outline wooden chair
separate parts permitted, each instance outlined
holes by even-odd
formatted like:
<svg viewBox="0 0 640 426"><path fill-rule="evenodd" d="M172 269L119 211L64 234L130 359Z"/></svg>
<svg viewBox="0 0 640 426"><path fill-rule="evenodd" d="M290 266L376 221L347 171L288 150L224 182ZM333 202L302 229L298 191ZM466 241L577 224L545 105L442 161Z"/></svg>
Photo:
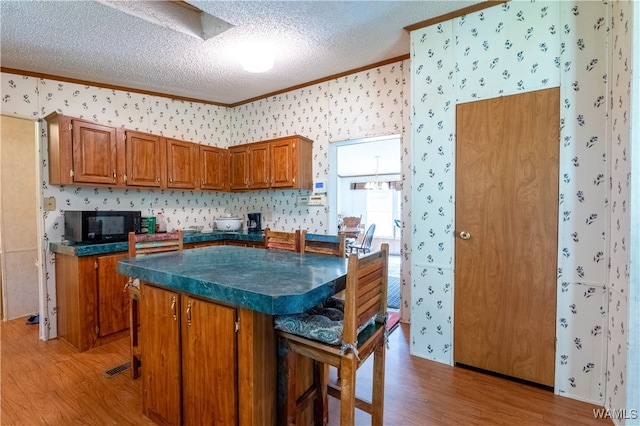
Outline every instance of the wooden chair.
<svg viewBox="0 0 640 426"><path fill-rule="evenodd" d="M360 231L361 220L361 216L359 217L351 216L353 217L344 217L342 221L345 229L341 229L346 233L346 238L358 238Z"/></svg>
<svg viewBox="0 0 640 426"><path fill-rule="evenodd" d="M327 424L328 414L328 402L327 393L340 399L340 424L344 426L354 424L356 406L372 415L372 425L383 425L384 397L384 379L386 340L388 257L389 244L383 244L381 250L359 258L355 253L349 256L346 283L346 297L344 303L344 316L341 340L337 345L325 343L289 330L278 329L279 349L279 364L282 368L279 379L279 425L294 425L298 414L313 403L315 424ZM374 356L372 403L356 397L356 371L373 352ZM298 396L296 378L296 358L297 354L316 360L316 365L313 385ZM328 385L327 364L336 367L340 371L339 387ZM292 329L300 331L305 328L294 325ZM324 333L314 333L318 337Z"/></svg>
<svg viewBox="0 0 640 426"><path fill-rule="evenodd" d="M293 232L279 231L273 231L266 227L265 232L264 245L265 249L275 249L291 251L300 252L300 229Z"/></svg>
<svg viewBox="0 0 640 426"><path fill-rule="evenodd" d="M306 230L302 230L300 238L300 252L305 253L313 253L339 257L344 257L346 253L346 235L344 232L340 232L337 236L331 235L309 234Z"/></svg>
<svg viewBox="0 0 640 426"><path fill-rule="evenodd" d="M151 234L137 234L130 232L128 236L128 256L132 257L163 252L183 250L183 236L182 229L174 232ZM131 356L130 365L132 379L139 377L139 371L141 364L141 355L139 345L138 332L140 289L138 280L131 277L125 286L125 290L129 293L130 301L130 334Z"/></svg>
<svg viewBox="0 0 640 426"><path fill-rule="evenodd" d="M375 232L376 226L375 224L371 224L367 230L361 244L353 244L349 245L347 249L350 254L354 252L357 254L366 254L370 252L373 238Z"/></svg>

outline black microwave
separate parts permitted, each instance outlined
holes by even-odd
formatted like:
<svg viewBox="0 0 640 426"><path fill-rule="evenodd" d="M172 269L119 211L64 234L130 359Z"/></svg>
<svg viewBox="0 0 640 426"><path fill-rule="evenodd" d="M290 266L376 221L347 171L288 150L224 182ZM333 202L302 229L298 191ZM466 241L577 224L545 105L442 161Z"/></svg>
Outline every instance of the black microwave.
<svg viewBox="0 0 640 426"><path fill-rule="evenodd" d="M102 243L127 241L129 232L141 233L141 211L64 211L64 239L72 242L81 243Z"/></svg>

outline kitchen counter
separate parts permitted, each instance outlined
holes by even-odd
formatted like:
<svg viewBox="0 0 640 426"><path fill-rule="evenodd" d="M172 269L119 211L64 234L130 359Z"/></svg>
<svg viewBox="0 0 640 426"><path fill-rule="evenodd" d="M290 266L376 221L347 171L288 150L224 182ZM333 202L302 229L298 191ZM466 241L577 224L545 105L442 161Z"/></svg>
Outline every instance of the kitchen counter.
<svg viewBox="0 0 640 426"><path fill-rule="evenodd" d="M288 314L302 312L314 306L344 288L347 268L347 259L328 256L231 246L213 246L201 248L121 260L118 264L118 272L168 289L235 306L246 308L269 315Z"/></svg>
<svg viewBox="0 0 640 426"><path fill-rule="evenodd" d="M107 243L83 243L61 242L49 242L49 248L51 252L72 256L86 256L97 255L128 251L128 242ZM193 243L224 240L238 241L259 242L264 240L264 232L223 232L215 231L208 233L197 233L185 232L183 236L184 243Z"/></svg>

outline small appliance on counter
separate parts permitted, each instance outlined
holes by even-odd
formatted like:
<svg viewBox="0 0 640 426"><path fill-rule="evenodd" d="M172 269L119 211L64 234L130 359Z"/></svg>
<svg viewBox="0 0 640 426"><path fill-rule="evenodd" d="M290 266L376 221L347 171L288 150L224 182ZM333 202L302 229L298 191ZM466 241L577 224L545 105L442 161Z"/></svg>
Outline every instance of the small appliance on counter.
<svg viewBox="0 0 640 426"><path fill-rule="evenodd" d="M241 229L243 220L238 217L234 217L230 215L225 215L227 216L221 217L216 219L216 227L219 231L228 232L236 232Z"/></svg>
<svg viewBox="0 0 640 426"><path fill-rule="evenodd" d="M261 226L261 213L248 213L247 215L248 219L247 224L247 228L248 232L260 232L262 231Z"/></svg>
<svg viewBox="0 0 640 426"><path fill-rule="evenodd" d="M74 211L68 210L63 212L64 216L64 233L63 238L69 241L77 243L106 243L127 241L129 232L141 233L141 211Z"/></svg>

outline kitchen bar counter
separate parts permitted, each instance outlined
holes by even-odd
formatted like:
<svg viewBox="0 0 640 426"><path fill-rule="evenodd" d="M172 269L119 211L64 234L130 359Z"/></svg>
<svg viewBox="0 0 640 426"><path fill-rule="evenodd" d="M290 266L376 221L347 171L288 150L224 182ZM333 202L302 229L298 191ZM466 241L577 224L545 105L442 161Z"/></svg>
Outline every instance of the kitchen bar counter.
<svg viewBox="0 0 640 426"><path fill-rule="evenodd" d="M271 315L287 314L302 312L314 306L344 288L348 259L327 256L231 246L212 246L201 248L121 260L118 264L118 272L175 291Z"/></svg>
<svg viewBox="0 0 640 426"><path fill-rule="evenodd" d="M50 242L49 248L52 252L72 256L86 256L106 254L120 252L126 252L128 249L128 242L107 243L92 243ZM195 243L225 240L236 241L259 242L264 240L264 232L221 232L215 231L207 233L197 233L185 232L183 238L184 243Z"/></svg>

